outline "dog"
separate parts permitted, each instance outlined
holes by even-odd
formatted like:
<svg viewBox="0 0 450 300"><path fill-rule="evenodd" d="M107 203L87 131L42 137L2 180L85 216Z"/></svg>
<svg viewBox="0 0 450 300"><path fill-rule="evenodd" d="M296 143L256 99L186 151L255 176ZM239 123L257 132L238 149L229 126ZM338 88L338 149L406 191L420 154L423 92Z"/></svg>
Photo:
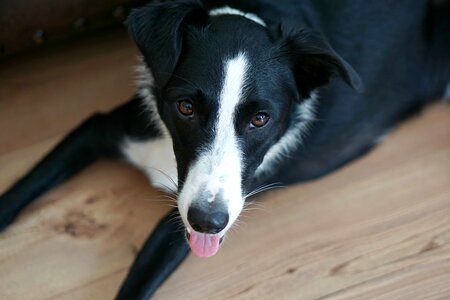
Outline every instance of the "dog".
<svg viewBox="0 0 450 300"><path fill-rule="evenodd" d="M399 122L434 99L449 97L450 67L450 2L426 0L408 1L299 1L291 0L207 1L184 0L150 5L132 11L127 22L130 34L142 54L136 94L130 101L107 114L95 114L72 132L29 172L0 197L0 229L5 229L25 206L54 186L61 183L101 157L126 160L147 173L153 185L163 189L176 189L178 207L173 213L179 214L185 229L182 233L167 215L157 226L140 251L116 299L147 299L179 265L191 250L196 256L209 257L216 254L224 237L243 209L246 199L276 183L288 185L316 178L329 173L369 151Z"/></svg>

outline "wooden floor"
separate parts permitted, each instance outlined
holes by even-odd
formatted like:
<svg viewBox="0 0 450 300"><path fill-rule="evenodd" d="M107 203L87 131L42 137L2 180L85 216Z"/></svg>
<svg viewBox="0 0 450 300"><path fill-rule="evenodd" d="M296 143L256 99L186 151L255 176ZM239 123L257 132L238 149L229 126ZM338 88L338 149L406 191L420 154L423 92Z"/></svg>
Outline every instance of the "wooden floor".
<svg viewBox="0 0 450 300"><path fill-rule="evenodd" d="M314 182L266 193L252 210L245 212L238 227L231 233L215 258L201 259L191 256L157 293L153 299L397 299L450 299L450 105L435 104L418 117L400 126L372 153L329 176ZM142 174L123 163L100 161L63 185L46 194L28 208L8 230L0 235L0 300L85 299L112 299L124 277L137 251L157 221L170 207L161 200L161 193L150 188ZM124 34L93 39L79 46L65 46L48 53L17 58L0 66L0 192L5 190L71 129L94 111L106 111L126 100L133 92L131 65L135 62L135 51Z"/></svg>

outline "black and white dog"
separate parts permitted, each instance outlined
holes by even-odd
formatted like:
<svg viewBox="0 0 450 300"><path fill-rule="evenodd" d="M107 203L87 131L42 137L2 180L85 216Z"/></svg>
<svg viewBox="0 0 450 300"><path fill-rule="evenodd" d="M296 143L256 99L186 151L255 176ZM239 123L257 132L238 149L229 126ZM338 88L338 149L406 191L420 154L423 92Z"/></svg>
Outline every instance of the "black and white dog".
<svg viewBox="0 0 450 300"><path fill-rule="evenodd" d="M191 249L197 256L208 257L216 253L224 236L240 214L246 199L261 187L274 183L291 184L321 176L367 152L398 122L431 100L443 97L450 79L450 1L426 0L339 1L329 0L279 0L217 1L179 1L147 6L133 11L128 20L129 32L143 54L137 94L126 104L105 115L94 115L69 135L25 176L0 197L0 228L5 229L23 208L41 194L70 177L100 157L125 159L148 173L154 185L164 188L171 185L170 178L177 180L178 210L187 233L187 244L177 225L163 218L140 252L119 294L117 299L147 299L183 260Z"/></svg>

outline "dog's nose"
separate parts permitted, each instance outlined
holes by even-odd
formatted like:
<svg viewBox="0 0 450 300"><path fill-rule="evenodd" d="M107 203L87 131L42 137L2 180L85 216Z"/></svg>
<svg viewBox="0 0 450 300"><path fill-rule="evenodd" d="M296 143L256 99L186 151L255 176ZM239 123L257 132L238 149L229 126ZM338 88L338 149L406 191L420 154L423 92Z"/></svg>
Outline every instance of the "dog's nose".
<svg viewBox="0 0 450 300"><path fill-rule="evenodd" d="M193 229L198 232L212 234L216 234L223 230L227 226L229 219L228 212L224 211L214 211L212 212L204 210L198 207L193 206L189 208L188 213L188 220Z"/></svg>

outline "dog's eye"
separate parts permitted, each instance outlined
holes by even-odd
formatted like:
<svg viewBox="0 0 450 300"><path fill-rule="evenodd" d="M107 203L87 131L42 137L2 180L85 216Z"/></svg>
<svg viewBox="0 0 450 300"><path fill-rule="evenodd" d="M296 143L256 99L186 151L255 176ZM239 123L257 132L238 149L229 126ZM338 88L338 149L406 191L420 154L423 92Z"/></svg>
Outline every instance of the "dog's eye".
<svg viewBox="0 0 450 300"><path fill-rule="evenodd" d="M178 109L181 114L188 117L193 116L194 112L193 103L189 100L180 100L182 101L178 101Z"/></svg>
<svg viewBox="0 0 450 300"><path fill-rule="evenodd" d="M270 117L267 113L263 112L259 112L251 118L251 125L255 127L261 127L265 125L266 125L270 118Z"/></svg>

